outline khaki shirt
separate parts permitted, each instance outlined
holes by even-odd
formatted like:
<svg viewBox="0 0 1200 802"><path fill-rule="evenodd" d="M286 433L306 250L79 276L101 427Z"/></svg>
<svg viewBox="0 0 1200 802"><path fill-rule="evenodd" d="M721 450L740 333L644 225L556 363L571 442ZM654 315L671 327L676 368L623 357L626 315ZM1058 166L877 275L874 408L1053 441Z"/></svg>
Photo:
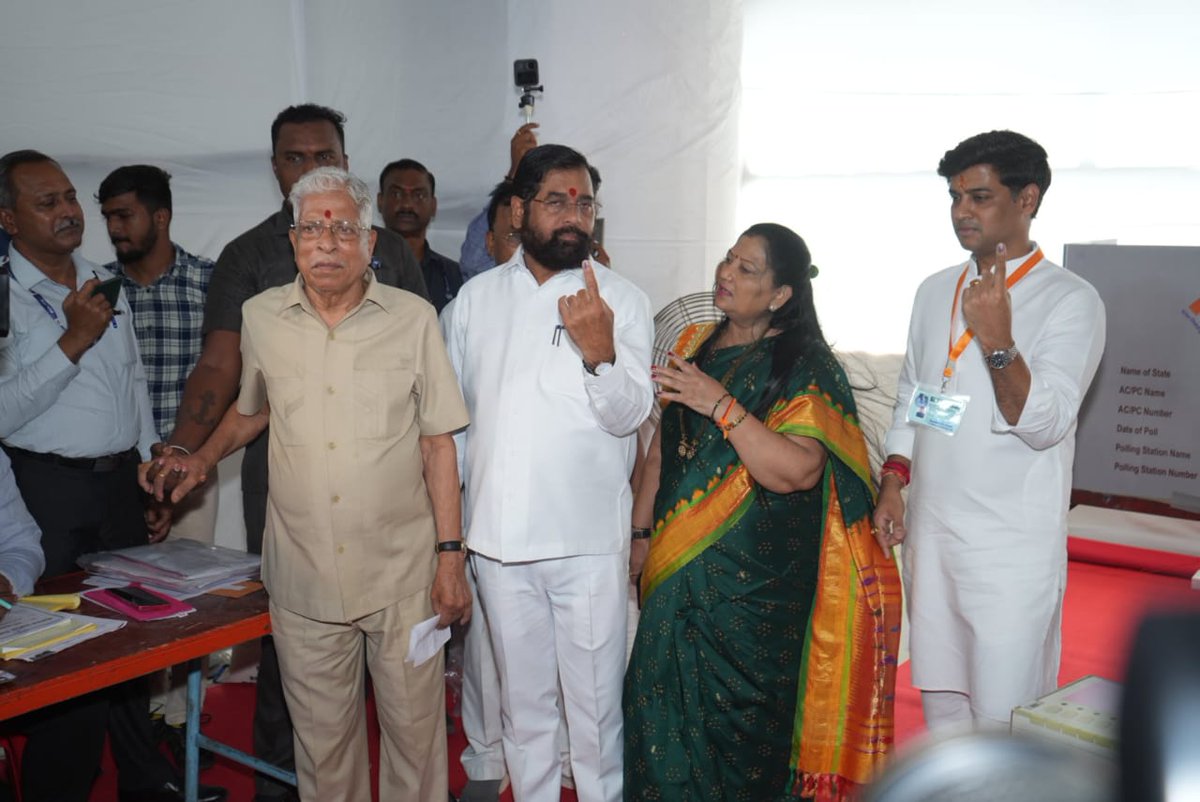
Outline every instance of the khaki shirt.
<svg viewBox="0 0 1200 802"><path fill-rule="evenodd" d="M418 436L448 433L467 425L467 412L443 343L432 305L410 293L379 284L369 270L364 301L331 330L317 315L304 292L302 280L265 291L244 303L241 343L243 369L238 411L251 416L269 402L269 492L262 575L274 602L298 614L318 620L344 622L370 614L431 585L434 573L436 532L425 485Z"/></svg>

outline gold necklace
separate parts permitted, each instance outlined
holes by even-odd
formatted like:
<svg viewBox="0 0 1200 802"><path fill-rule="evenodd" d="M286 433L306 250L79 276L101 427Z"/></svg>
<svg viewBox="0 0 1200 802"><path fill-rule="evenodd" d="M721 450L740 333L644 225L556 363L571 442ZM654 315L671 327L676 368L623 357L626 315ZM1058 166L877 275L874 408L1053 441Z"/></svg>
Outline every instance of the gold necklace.
<svg viewBox="0 0 1200 802"><path fill-rule="evenodd" d="M689 460L694 459L699 443L699 434L689 439L685 419L685 405L679 404L678 416L680 433L680 440L677 449L677 454L682 458ZM735 359L730 367L721 378L720 384L727 389L728 382L747 358L756 352L763 339L759 338L752 343L744 352Z"/></svg>

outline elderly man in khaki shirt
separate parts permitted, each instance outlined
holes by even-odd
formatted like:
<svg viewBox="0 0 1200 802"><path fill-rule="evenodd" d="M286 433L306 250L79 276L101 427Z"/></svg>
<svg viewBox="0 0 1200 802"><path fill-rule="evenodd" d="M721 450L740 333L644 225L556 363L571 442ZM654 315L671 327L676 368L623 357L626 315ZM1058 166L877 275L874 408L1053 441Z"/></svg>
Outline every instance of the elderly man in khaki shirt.
<svg viewBox="0 0 1200 802"><path fill-rule="evenodd" d="M441 627L470 618L470 594L465 580L455 448L451 434L467 424L467 414L431 305L415 295L377 283L368 266L373 243L371 194L364 183L341 169L321 168L297 181L289 199L297 214L291 237L300 274L294 284L267 290L245 303L242 338L243 368L240 397L197 454L160 458L158 494L166 471L184 475L171 497L176 502L224 456L245 444L269 424L270 484L263 568L287 701L294 721L299 790L303 800L370 800L363 682L363 643L381 724L380 799L444 801L448 794L442 657L415 667L405 661L411 627L436 614Z"/></svg>

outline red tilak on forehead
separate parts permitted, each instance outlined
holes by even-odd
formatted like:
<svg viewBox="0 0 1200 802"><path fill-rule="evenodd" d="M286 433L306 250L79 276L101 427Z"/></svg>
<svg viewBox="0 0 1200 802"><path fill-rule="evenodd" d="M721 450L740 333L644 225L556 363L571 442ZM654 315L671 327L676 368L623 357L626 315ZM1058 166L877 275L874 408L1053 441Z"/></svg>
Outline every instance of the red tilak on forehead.
<svg viewBox="0 0 1200 802"><path fill-rule="evenodd" d="M332 214L331 210L327 209L324 212L324 217L327 219L331 219L332 215Z"/></svg>
<svg viewBox="0 0 1200 802"><path fill-rule="evenodd" d="M577 189L573 187L568 189L568 193L571 198L575 198L578 194Z"/></svg>
<svg viewBox="0 0 1200 802"><path fill-rule="evenodd" d="M965 192L966 188L965 177L960 174L957 180L957 187L960 192Z"/></svg>

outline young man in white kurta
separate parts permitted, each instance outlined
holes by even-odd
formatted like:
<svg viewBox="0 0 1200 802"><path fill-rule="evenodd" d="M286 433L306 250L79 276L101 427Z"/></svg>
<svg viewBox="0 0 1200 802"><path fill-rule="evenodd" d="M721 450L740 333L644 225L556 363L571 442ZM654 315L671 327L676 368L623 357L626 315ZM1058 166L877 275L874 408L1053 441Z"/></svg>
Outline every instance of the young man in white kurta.
<svg viewBox="0 0 1200 802"><path fill-rule="evenodd" d="M903 522L884 516L890 493L899 498L894 476L884 475L876 526L904 540L903 571L909 606L914 685L922 689L927 722L932 729L958 720L985 727L1005 725L1013 707L1055 689L1059 659L1060 613L1066 575L1066 524L1078 410L1100 360L1104 341L1104 308L1095 290L1084 280L1045 259L1027 237L1028 224L1050 179L1046 166L1044 187L1031 186L1035 198L1024 205L1017 192L998 199L988 196L981 203L1013 203L1013 231L989 231L990 221L960 208L983 181L962 180L958 170L948 175L955 203L952 215L961 242L976 253L967 263L947 268L924 280L916 295L892 427L885 442L888 455L911 461L912 482L908 500L906 538ZM974 294L988 289L976 278L993 282L1002 299L1005 282L979 264L980 254L994 255L1003 242L1013 247L987 261L1003 261L998 275L1015 276L1028 261L1032 266L1008 290L1008 331L980 318L975 335L954 363L943 393L970 396L959 428L953 436L905 421L914 386L941 387L950 349L967 328ZM1027 370L1027 394L1013 421L1005 415L1001 370ZM990 365L985 357L1012 344L1022 364Z"/></svg>
<svg viewBox="0 0 1200 802"><path fill-rule="evenodd" d="M615 802L622 797L621 687L625 656L625 606L631 498L629 479L635 457L637 428L649 413L654 396L649 375L652 318L648 297L631 283L598 264L548 271L523 248L508 262L463 284L446 325L451 361L459 375L472 422L465 436L466 535L500 674L505 759L518 802L560 799L557 693L560 678L568 726L572 767L580 801ZM550 168L536 184L536 197L514 198L514 223L559 234L563 227L577 227L590 238L591 222L578 202L592 202L586 170ZM574 305L598 296L611 311L611 353L597 359L573 332ZM558 145L531 150L536 161ZM513 183L521 192L525 160ZM543 204L562 200L557 212Z"/></svg>

